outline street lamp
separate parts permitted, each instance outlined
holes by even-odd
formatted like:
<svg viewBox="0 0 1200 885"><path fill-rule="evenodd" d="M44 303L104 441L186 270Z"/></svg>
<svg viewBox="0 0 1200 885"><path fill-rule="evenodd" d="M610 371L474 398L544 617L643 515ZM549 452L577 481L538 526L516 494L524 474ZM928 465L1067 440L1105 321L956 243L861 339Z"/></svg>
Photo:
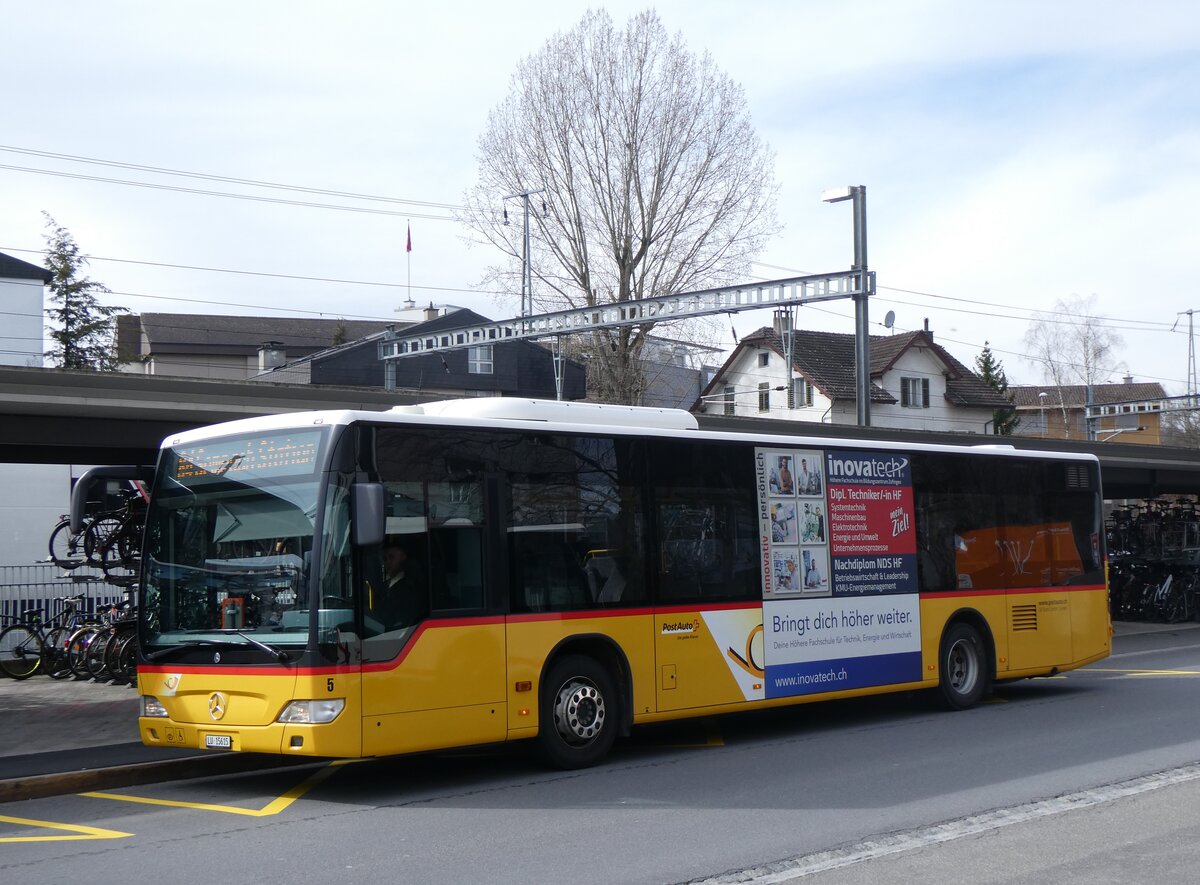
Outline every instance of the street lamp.
<svg viewBox="0 0 1200 885"><path fill-rule="evenodd" d="M857 421L859 426L870 426L870 373L868 307L868 297L871 292L870 277L868 273L865 198L865 186L860 185L830 189L822 193L821 200L830 203L853 200L854 250L854 263L851 270L859 273L857 292L853 297L855 307L855 346Z"/></svg>
<svg viewBox="0 0 1200 885"><path fill-rule="evenodd" d="M1040 420L1043 438L1047 437L1047 428L1046 424L1044 404L1047 393L1043 391L1038 393L1040 412Z"/></svg>
<svg viewBox="0 0 1200 885"><path fill-rule="evenodd" d="M1122 433L1131 432L1141 432L1147 429L1145 425L1139 425L1135 427L1115 429L1102 439L1098 441L1105 442Z"/></svg>

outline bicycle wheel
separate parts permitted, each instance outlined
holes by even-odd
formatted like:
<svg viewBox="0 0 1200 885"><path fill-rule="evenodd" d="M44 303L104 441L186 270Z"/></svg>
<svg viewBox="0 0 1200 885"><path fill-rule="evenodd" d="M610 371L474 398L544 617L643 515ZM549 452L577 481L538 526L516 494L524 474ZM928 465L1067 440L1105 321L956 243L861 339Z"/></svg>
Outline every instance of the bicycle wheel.
<svg viewBox="0 0 1200 885"><path fill-rule="evenodd" d="M74 676L78 679L84 679L90 677L86 665L86 659L88 647L101 628L95 624L79 628L71 637L67 646L67 652L68 664Z"/></svg>
<svg viewBox="0 0 1200 885"><path fill-rule="evenodd" d="M28 678L34 674L41 663L42 641L38 633L24 624L14 624L0 632L0 670L10 677L21 680Z"/></svg>
<svg viewBox="0 0 1200 885"><path fill-rule="evenodd" d="M102 517L90 523L84 533L83 544L86 560L93 565L101 565L104 548L109 544L121 527L121 520L115 517Z"/></svg>
<svg viewBox="0 0 1200 885"><path fill-rule="evenodd" d="M100 550L100 565L106 576L118 579L129 579L136 575L137 569L140 563L138 559L136 543L126 531L122 531L110 537Z"/></svg>
<svg viewBox="0 0 1200 885"><path fill-rule="evenodd" d="M105 666L110 680L115 683L120 684L128 682L128 675L123 671L120 653L123 645L131 634L128 628L119 628L110 638L105 649Z"/></svg>
<svg viewBox="0 0 1200 885"><path fill-rule="evenodd" d="M70 629L63 627L56 627L47 634L44 640L42 652L42 667L46 675L54 679L64 679L70 677L72 673L67 656L67 646L71 633Z"/></svg>
<svg viewBox="0 0 1200 885"><path fill-rule="evenodd" d="M60 568L71 570L75 569L84 564L85 559L80 537L71 532L70 519L64 519L57 524L50 535L49 544L49 554L54 563Z"/></svg>
<svg viewBox="0 0 1200 885"><path fill-rule="evenodd" d="M84 666L89 676L96 681L102 681L108 678L108 672L106 664L106 650L114 634L108 629L97 631L87 648L84 659Z"/></svg>
<svg viewBox="0 0 1200 885"><path fill-rule="evenodd" d="M118 651L118 668L124 680L135 687L137 683L137 667L138 645L136 632L131 632L122 639Z"/></svg>

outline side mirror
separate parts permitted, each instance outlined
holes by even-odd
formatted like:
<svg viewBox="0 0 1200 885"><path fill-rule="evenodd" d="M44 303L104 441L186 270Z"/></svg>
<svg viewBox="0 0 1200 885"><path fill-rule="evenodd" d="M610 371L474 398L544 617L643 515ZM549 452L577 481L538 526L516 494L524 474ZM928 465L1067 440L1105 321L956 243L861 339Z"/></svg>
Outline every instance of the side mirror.
<svg viewBox="0 0 1200 885"><path fill-rule="evenodd" d="M380 483L355 483L351 489L352 517L352 542L356 547L379 545L384 540L386 523L384 486Z"/></svg>

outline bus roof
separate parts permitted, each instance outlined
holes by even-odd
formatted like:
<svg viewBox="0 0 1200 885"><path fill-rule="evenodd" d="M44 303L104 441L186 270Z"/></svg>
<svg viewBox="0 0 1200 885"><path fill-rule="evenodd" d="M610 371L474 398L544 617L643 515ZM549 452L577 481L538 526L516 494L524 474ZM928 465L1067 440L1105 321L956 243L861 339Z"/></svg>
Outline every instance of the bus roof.
<svg viewBox="0 0 1200 885"><path fill-rule="evenodd" d="M625 435L677 437L684 432L689 438L751 442L766 446L802 446L821 449L838 448L958 452L1059 460L1098 461L1094 454L1019 449L1006 443L936 443L807 436L802 431L777 433L700 429L695 416L685 410L503 397L484 397L435 401L398 407L385 411L343 410L296 412L246 418L180 432L163 439L164 448L230 435L350 424L355 422L496 428L520 426L543 431L591 429Z"/></svg>

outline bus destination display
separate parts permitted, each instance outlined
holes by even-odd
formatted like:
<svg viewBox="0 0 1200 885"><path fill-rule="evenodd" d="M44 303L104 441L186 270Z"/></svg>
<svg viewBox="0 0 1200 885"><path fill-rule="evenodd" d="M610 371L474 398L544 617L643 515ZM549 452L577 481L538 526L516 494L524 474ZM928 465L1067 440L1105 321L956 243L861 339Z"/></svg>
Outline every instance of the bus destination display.
<svg viewBox="0 0 1200 885"><path fill-rule="evenodd" d="M317 464L321 438L320 430L269 436L242 437L215 441L199 445L174 449L177 459L173 477L183 482L203 480L224 476L235 478L239 475L252 475L257 478L271 478L312 473Z"/></svg>

